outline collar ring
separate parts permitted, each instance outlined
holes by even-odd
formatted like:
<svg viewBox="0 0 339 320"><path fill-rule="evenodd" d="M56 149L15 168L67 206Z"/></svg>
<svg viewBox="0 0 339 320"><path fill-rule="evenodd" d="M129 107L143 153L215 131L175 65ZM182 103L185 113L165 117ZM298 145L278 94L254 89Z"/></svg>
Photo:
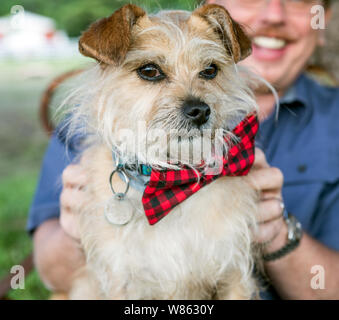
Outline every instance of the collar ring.
<svg viewBox="0 0 339 320"><path fill-rule="evenodd" d="M123 200L125 197L129 189L130 181L130 180L125 172L123 167L119 167L119 166L115 169L114 169L110 175L109 180L111 190L117 200ZM125 190L124 192L116 192L113 187L112 181L114 176L117 172L121 173L123 178L123 180L120 175L120 177L123 182L125 182L126 185Z"/></svg>

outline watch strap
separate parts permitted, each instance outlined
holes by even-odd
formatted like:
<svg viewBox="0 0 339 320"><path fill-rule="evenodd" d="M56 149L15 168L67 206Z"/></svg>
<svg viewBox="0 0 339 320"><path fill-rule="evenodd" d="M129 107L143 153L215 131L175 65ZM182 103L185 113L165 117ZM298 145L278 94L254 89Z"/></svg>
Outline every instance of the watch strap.
<svg viewBox="0 0 339 320"><path fill-rule="evenodd" d="M300 239L297 239L297 240L289 242L283 247L275 252L263 255L263 260L266 261L272 261L280 258L286 255L292 251L299 245L300 241Z"/></svg>
<svg viewBox="0 0 339 320"><path fill-rule="evenodd" d="M288 212L288 217L284 218L288 226L288 233L289 235L287 239L287 244L280 249L271 253L265 254L262 256L264 261L272 261L280 258L286 255L292 251L299 245L302 235L302 231L300 223L298 222L296 218L289 213ZM290 237L290 233L292 233L292 239L288 238Z"/></svg>

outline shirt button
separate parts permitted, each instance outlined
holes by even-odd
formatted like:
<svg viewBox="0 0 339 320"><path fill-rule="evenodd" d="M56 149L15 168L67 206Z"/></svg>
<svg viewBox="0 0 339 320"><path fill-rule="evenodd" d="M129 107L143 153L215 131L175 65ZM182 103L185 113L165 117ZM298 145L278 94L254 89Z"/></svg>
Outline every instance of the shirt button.
<svg viewBox="0 0 339 320"><path fill-rule="evenodd" d="M299 173L303 173L307 170L307 166L305 165L299 165L297 168L297 169Z"/></svg>

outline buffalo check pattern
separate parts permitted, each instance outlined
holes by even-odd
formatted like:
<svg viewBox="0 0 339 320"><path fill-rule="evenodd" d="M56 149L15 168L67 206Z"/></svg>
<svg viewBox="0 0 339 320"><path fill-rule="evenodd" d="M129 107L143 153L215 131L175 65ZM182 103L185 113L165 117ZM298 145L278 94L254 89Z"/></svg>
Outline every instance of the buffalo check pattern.
<svg viewBox="0 0 339 320"><path fill-rule="evenodd" d="M204 170L195 170L185 167L179 170L156 170L152 169L150 179L143 193L142 201L145 213L151 226L156 223L169 213L171 209L192 195L206 185L220 177L227 176L242 176L248 173L254 161L254 153L255 147L254 142L255 136L258 130L258 121L256 113L251 113L238 124L232 131L236 138L236 142L231 144L229 140L230 146L227 156L223 156L222 161L223 164L219 174L205 174Z"/></svg>

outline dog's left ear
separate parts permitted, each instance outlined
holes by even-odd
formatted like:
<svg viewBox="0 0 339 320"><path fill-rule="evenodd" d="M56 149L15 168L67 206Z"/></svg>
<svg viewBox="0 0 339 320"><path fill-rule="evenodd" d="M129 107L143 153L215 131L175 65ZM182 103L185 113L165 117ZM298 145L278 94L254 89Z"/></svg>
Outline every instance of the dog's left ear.
<svg viewBox="0 0 339 320"><path fill-rule="evenodd" d="M223 42L226 49L231 56L233 56L234 62L236 63L244 59L252 53L251 41L245 33L240 25L232 19L228 11L222 6L214 4L208 4L196 9L193 14L201 17L206 20L214 29L218 34Z"/></svg>
<svg viewBox="0 0 339 320"><path fill-rule="evenodd" d="M84 55L96 59L98 62L108 64L119 64L124 58L130 45L132 28L136 23L139 18L145 16L146 12L139 7L131 4L128 4L113 13L110 17L99 20L90 25L90 27L81 35L79 42L79 51Z"/></svg>

